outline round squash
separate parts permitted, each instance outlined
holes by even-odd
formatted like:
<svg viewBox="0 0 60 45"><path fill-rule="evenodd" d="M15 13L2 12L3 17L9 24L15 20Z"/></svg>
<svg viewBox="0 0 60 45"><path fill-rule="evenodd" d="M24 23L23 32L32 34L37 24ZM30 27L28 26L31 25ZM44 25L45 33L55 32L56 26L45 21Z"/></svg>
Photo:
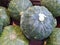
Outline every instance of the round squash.
<svg viewBox="0 0 60 45"><path fill-rule="evenodd" d="M47 40L47 45L60 45L60 28L55 28L52 33Z"/></svg>
<svg viewBox="0 0 60 45"><path fill-rule="evenodd" d="M0 7L0 30L1 28L0 33L1 33L3 27L9 25L10 23L10 19L6 12L6 9L4 7Z"/></svg>
<svg viewBox="0 0 60 45"><path fill-rule="evenodd" d="M29 41L27 39L23 34L20 27L16 25L12 26L14 25L12 25L4 27L4 30L1 37L0 38L0 45L29 45Z"/></svg>
<svg viewBox="0 0 60 45"><path fill-rule="evenodd" d="M19 21L20 19L20 15L19 15L21 11L25 11L28 7L32 6L32 3L28 0L11 0L8 7L9 12L11 17L14 19Z"/></svg>
<svg viewBox="0 0 60 45"><path fill-rule="evenodd" d="M29 8L25 11L20 13L21 15L21 20L20 24L22 29L23 29L23 31L27 38L31 39L35 39L40 40L47 38L51 33L56 24L56 21L53 17L51 13L52 12L47 11L49 10L43 6L33 6Z"/></svg>
<svg viewBox="0 0 60 45"><path fill-rule="evenodd" d="M41 0L41 5L46 6L52 13L54 17L60 16L60 0Z"/></svg>

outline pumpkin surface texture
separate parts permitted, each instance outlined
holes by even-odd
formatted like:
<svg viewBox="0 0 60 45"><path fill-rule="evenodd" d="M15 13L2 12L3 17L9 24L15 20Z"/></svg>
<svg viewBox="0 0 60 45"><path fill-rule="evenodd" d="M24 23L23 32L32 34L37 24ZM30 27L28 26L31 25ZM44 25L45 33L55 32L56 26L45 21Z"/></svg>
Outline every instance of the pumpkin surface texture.
<svg viewBox="0 0 60 45"><path fill-rule="evenodd" d="M41 0L41 5L43 5L47 7L52 13L54 17L60 16L60 0Z"/></svg>
<svg viewBox="0 0 60 45"><path fill-rule="evenodd" d="M2 28L5 26L9 25L10 23L10 19L6 12L6 9L4 7L0 7L0 34L2 32Z"/></svg>
<svg viewBox="0 0 60 45"><path fill-rule="evenodd" d="M21 27L22 28L24 33L28 39L34 39L41 40L46 38L51 34L52 30L55 26L56 25L56 21L53 17L51 13L52 12L47 11L49 10L43 6L33 6L29 8L25 11L23 12L21 12L21 19L20 23Z"/></svg>
<svg viewBox="0 0 60 45"><path fill-rule="evenodd" d="M12 25L4 27L4 30L1 37L0 38L0 45L29 45L29 41L27 39L23 34L20 27L15 25L13 26Z"/></svg>
<svg viewBox="0 0 60 45"><path fill-rule="evenodd" d="M59 40L60 36L60 28L55 28L52 33L47 40L47 45L60 45L60 38Z"/></svg>
<svg viewBox="0 0 60 45"><path fill-rule="evenodd" d="M20 12L23 11L24 11L31 6L32 6L32 3L28 0L11 0L8 7L9 12L11 17L14 19L19 21L20 19Z"/></svg>

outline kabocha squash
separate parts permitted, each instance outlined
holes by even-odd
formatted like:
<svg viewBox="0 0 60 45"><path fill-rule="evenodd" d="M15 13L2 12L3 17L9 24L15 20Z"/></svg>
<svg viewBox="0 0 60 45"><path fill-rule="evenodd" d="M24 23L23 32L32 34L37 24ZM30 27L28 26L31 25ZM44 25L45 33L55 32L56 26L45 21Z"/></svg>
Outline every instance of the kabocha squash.
<svg viewBox="0 0 60 45"><path fill-rule="evenodd" d="M32 3L28 0L11 0L8 7L9 12L11 17L14 19L19 21L20 19L20 13L21 11L25 11L28 7L32 6Z"/></svg>
<svg viewBox="0 0 60 45"><path fill-rule="evenodd" d="M0 38L0 45L29 45L29 42L23 34L20 27L16 25L13 26L12 25L4 27L4 30L1 37Z"/></svg>
<svg viewBox="0 0 60 45"><path fill-rule="evenodd" d="M21 20L20 25L23 30L23 32L26 36L28 39L34 39L41 40L46 38L51 34L52 30L55 26L56 25L56 21L53 17L52 15L48 10L48 9L43 6L33 6L29 8L25 11L20 13L21 15Z"/></svg>
<svg viewBox="0 0 60 45"><path fill-rule="evenodd" d="M9 25L10 24L10 20L8 14L7 16L6 9L5 8L0 6L0 34L1 32L3 27Z"/></svg>
<svg viewBox="0 0 60 45"><path fill-rule="evenodd" d="M43 5L47 7L52 13L54 17L60 16L60 0L41 0L41 5Z"/></svg>
<svg viewBox="0 0 60 45"><path fill-rule="evenodd" d="M47 40L47 45L60 45L60 28L55 28L50 36Z"/></svg>

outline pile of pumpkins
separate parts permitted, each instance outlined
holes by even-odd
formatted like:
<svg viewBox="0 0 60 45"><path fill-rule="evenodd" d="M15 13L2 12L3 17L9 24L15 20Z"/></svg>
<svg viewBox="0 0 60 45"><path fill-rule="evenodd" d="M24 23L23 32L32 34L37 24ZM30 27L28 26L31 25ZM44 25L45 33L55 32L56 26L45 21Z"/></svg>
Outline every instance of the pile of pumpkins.
<svg viewBox="0 0 60 45"><path fill-rule="evenodd" d="M56 28L57 23L57 19L56 21L55 17L60 16L60 0L41 0L41 6L36 6L38 5L33 6L30 0L11 0L9 3L8 8L7 9L1 6L0 7L0 45L29 45L29 40L42 40L47 39L47 44L45 45L60 45L60 38L59 40L60 36L60 28ZM11 19L9 18L12 18L16 20L18 21L16 22L20 21L20 25L17 25L13 23L13 25L10 25L10 21Z"/></svg>

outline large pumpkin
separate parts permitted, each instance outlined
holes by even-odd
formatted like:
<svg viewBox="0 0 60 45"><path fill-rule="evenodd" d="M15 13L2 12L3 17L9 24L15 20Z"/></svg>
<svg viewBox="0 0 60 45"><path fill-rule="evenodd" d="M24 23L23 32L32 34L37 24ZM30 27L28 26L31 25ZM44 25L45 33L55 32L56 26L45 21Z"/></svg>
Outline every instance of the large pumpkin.
<svg viewBox="0 0 60 45"><path fill-rule="evenodd" d="M32 6L32 3L28 0L11 0L9 4L8 11L9 9L10 15L13 19L14 19L19 21L20 19L20 15L19 15L21 11L25 11L28 7Z"/></svg>
<svg viewBox="0 0 60 45"><path fill-rule="evenodd" d="M0 30L1 28L0 33L1 33L3 27L9 25L10 23L10 19L6 12L6 9L4 7L0 7Z"/></svg>
<svg viewBox="0 0 60 45"><path fill-rule="evenodd" d="M20 27L15 25L16 26L9 25L11 26L8 26L4 27L4 30L1 37L0 38L0 45L29 45L29 42L23 34Z"/></svg>
<svg viewBox="0 0 60 45"><path fill-rule="evenodd" d="M41 0L41 5L44 5L45 6L53 13L54 17L60 16L60 0Z"/></svg>
<svg viewBox="0 0 60 45"><path fill-rule="evenodd" d="M20 24L22 28L24 33L27 37L27 38L32 39L36 39L41 40L48 37L51 33L53 28L55 27L56 23L56 21L53 17L51 13L52 12L47 11L49 10L43 6L33 6L29 8L25 11L23 12L21 12L21 23Z"/></svg>
<svg viewBox="0 0 60 45"><path fill-rule="evenodd" d="M50 36L47 40L47 45L60 45L60 28L55 28Z"/></svg>

